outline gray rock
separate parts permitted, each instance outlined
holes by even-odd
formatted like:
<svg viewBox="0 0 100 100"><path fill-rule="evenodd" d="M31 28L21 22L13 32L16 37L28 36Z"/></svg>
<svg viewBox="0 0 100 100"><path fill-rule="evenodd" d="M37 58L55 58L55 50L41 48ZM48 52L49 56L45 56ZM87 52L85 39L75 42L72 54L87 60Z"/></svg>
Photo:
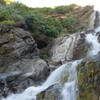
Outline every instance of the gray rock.
<svg viewBox="0 0 100 100"><path fill-rule="evenodd" d="M55 85L48 88L48 89L37 95L37 100L62 100L61 92L62 90L62 86L58 84L55 84Z"/></svg>
<svg viewBox="0 0 100 100"><path fill-rule="evenodd" d="M98 41L100 44L100 31L95 34L98 36Z"/></svg>
<svg viewBox="0 0 100 100"><path fill-rule="evenodd" d="M5 72L5 70L8 66L13 64L14 63L20 62L18 61L24 58L30 59L34 57L34 56L38 56L38 51L37 46L34 39L33 38L31 34L31 33L28 32L23 30L24 29L17 28L13 28L5 27L5 31L4 29L0 31L0 72L3 72L1 73Z"/></svg>
<svg viewBox="0 0 100 100"><path fill-rule="evenodd" d="M85 41L85 33L75 33L75 34L68 36L66 36L55 39L53 45L51 49L51 55L52 53L51 57L51 61L53 62L57 62L55 63L60 62L62 64L63 62L76 59L79 59L85 56L87 51L88 51L88 46Z"/></svg>
<svg viewBox="0 0 100 100"><path fill-rule="evenodd" d="M48 64L43 60L38 57L39 52L37 48L37 44L36 44L34 39L30 33L20 28L16 28L8 26L4 26L0 31L0 92L0 96L6 96L10 93L16 93L21 92L26 89L26 88L35 84L35 83L39 83L38 84L46 79L49 74L50 70Z"/></svg>
<svg viewBox="0 0 100 100"><path fill-rule="evenodd" d="M10 93L17 93L21 92L30 86L32 86L36 84L40 84L40 82L45 80L49 74L50 72L50 70L46 62L41 59L37 58L38 59L29 60L31 59L23 59L23 61L17 62L18 63L12 65L7 68L5 72L6 72L4 75L4 73L0 75L0 87L1 85L0 90L3 92L1 93L0 94L1 96L5 96L9 94ZM5 89L6 87L6 91Z"/></svg>

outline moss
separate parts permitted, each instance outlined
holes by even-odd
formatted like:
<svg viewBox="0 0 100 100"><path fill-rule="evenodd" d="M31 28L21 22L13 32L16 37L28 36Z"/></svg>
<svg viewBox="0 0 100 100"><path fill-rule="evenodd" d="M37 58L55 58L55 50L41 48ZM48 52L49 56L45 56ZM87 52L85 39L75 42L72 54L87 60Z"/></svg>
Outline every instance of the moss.
<svg viewBox="0 0 100 100"><path fill-rule="evenodd" d="M69 74L68 76L68 74L63 77L61 79L60 83L64 84L64 83L68 81Z"/></svg>
<svg viewBox="0 0 100 100"><path fill-rule="evenodd" d="M6 20L1 22L0 21L0 26L7 25L12 25L16 23L12 20Z"/></svg>
<svg viewBox="0 0 100 100"><path fill-rule="evenodd" d="M45 60L49 59L49 56L45 54L46 55L42 55L41 58Z"/></svg>
<svg viewBox="0 0 100 100"><path fill-rule="evenodd" d="M91 91L85 90L85 93L84 90L82 94L80 94L80 96L78 98L78 100L92 100L93 97Z"/></svg>
<svg viewBox="0 0 100 100"><path fill-rule="evenodd" d="M78 100L94 100L93 97L94 94L98 94L98 92L95 92L99 89L97 88L94 87L100 87L99 82L98 84L99 78L100 73L99 74L96 72L100 72L100 69L99 67L100 65L99 61L97 62L88 61L83 63L78 66L78 79L79 93ZM96 82L95 80L96 78Z"/></svg>
<svg viewBox="0 0 100 100"><path fill-rule="evenodd" d="M9 38L10 40L14 39L14 34L12 33L9 34Z"/></svg>

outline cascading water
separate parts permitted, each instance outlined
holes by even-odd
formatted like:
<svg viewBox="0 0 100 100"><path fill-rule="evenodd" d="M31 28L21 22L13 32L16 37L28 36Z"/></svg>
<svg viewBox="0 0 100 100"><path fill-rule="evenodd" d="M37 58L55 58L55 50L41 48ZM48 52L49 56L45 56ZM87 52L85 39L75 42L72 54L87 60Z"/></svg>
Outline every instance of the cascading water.
<svg viewBox="0 0 100 100"><path fill-rule="evenodd" d="M68 81L69 79L69 84L68 82L69 86L70 86L74 88L74 87L76 84L76 79L77 75L75 74L76 72L76 67L79 63L81 60L78 61L77 59L76 61L70 62L67 63L63 65L57 69L53 72L51 74L48 78L43 84L43 85L37 87L33 87L33 86L28 88L21 94L15 94L14 96L14 94L5 99L1 99L4 100L36 100L36 95L43 91L54 84L58 83L62 83L62 79L66 76L69 76ZM75 96L75 93L72 94ZM71 91L71 94L73 91L75 90ZM70 84L71 82L71 86ZM71 100L70 98L69 100ZM74 98L73 100L75 100Z"/></svg>
<svg viewBox="0 0 100 100"><path fill-rule="evenodd" d="M75 61L73 62L71 67L69 71L70 73L68 80L69 81L65 83L63 88L62 93L63 100L66 100L67 97L67 100L76 100L76 96L77 84L76 86L77 80L77 73L76 69L77 65L82 61L80 59L79 61Z"/></svg>
<svg viewBox="0 0 100 100"><path fill-rule="evenodd" d="M76 95L77 87L77 69L76 71L77 65L83 60L74 60L76 61L68 62L67 63L63 65L58 68L53 72L51 74L45 82L40 86L35 87L33 86L28 88L21 94L13 94L7 97L8 98L1 99L4 100L36 100L36 95L43 91L49 87L55 84L56 83L62 83L62 79L65 77L69 77L68 78L67 82L65 82L63 87L62 90L62 100L76 100L77 98L77 93ZM86 34L86 39L87 43L91 44L91 49L88 53L87 56L96 55L100 50L100 43L98 41L96 33L100 31L100 27L96 28L94 33L92 33Z"/></svg>
<svg viewBox="0 0 100 100"><path fill-rule="evenodd" d="M91 49L88 53L87 56L96 55L100 50L100 43L98 42L98 38L96 34L98 32L97 29L98 31L98 27L95 31L97 32L87 34L86 37L86 41L91 45ZM100 27L99 26L99 28L100 28Z"/></svg>

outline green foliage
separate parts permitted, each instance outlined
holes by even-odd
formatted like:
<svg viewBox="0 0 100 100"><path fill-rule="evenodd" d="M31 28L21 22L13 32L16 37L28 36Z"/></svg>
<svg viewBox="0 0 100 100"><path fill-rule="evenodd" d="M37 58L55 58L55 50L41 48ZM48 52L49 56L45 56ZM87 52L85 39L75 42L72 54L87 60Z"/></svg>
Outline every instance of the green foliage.
<svg viewBox="0 0 100 100"><path fill-rule="evenodd" d="M0 26L5 25L11 25L16 23L12 20L6 20L1 22L0 21Z"/></svg>
<svg viewBox="0 0 100 100"><path fill-rule="evenodd" d="M45 55L47 54L41 56L41 58L45 60L48 60L49 59L49 55Z"/></svg>
<svg viewBox="0 0 100 100"><path fill-rule="evenodd" d="M40 32L42 29L42 27L45 23L45 21L43 17L39 15L33 14L35 15L30 15L25 17L26 24L27 24L30 31L36 34L36 33L40 33Z"/></svg>
<svg viewBox="0 0 100 100"><path fill-rule="evenodd" d="M62 23L63 27L67 29L69 33L70 32L75 32L75 28L77 23L77 20L76 19L71 17L68 17L64 19L63 18Z"/></svg>
<svg viewBox="0 0 100 100"><path fill-rule="evenodd" d="M24 19L25 16L29 14L30 14L29 8L22 4L18 3L12 3L14 4L7 5L0 7L0 21L3 20L17 20L15 21L20 20Z"/></svg>
<svg viewBox="0 0 100 100"><path fill-rule="evenodd" d="M4 0L0 0L0 3L3 5L0 5L0 25L13 24L17 22L18 21L22 21L26 23L28 27L28 30L32 32L33 35L38 34L44 34L50 37L56 37L58 36L66 33L66 34L75 32L83 30L85 25L79 23L78 20L77 21L74 17L70 17L66 15L68 14L72 14L70 13L74 11L73 10L78 6L74 4L67 6L61 6L53 8L46 8L48 7L40 8L30 8L24 5L24 4L13 2L11 4L7 5L5 4ZM56 14L57 14L57 16L53 16ZM8 1L9 3L9 0L5 0ZM62 17L63 15L63 18L60 17ZM59 15L60 13L60 16Z"/></svg>
<svg viewBox="0 0 100 100"><path fill-rule="evenodd" d="M69 18L65 18L62 22L62 25L65 27L71 27L77 23L76 19L71 17L67 17Z"/></svg>
<svg viewBox="0 0 100 100"><path fill-rule="evenodd" d="M62 32L63 28L59 20L56 19L51 17L47 17L49 18L46 18L46 24L43 25L45 26L43 26L41 31L48 36L52 37L56 37L60 35Z"/></svg>
<svg viewBox="0 0 100 100"><path fill-rule="evenodd" d="M54 10L54 13L63 14L71 12L73 9L72 7L68 6L58 6L60 7L56 7Z"/></svg>
<svg viewBox="0 0 100 100"><path fill-rule="evenodd" d="M62 23L63 27L65 27L68 31L69 32L79 32L85 29L86 27L86 25L84 24L80 24L77 19L76 19L72 17L68 17L64 19L63 19Z"/></svg>
<svg viewBox="0 0 100 100"><path fill-rule="evenodd" d="M37 15L33 15L31 16L27 16L26 18L26 22L30 30L31 30L33 34L38 34L39 33L44 34L50 37L56 37L62 33L63 33L62 29L63 31L63 27L59 20L56 19L51 17L45 18L41 16Z"/></svg>

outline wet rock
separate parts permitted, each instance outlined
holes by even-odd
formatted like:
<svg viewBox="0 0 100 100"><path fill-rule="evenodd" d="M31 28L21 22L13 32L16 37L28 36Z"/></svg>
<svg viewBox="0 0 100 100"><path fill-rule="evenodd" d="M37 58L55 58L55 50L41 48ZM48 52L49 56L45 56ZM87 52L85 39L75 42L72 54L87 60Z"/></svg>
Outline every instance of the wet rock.
<svg viewBox="0 0 100 100"><path fill-rule="evenodd" d="M78 69L78 79L79 93L78 100L99 100L100 96L100 53L97 55L89 58L85 58L81 64L79 64Z"/></svg>
<svg viewBox="0 0 100 100"><path fill-rule="evenodd" d="M22 61L18 62L21 64L18 64L19 65L21 66L17 66L17 64L11 65L13 66L9 66L7 70L6 68L6 72L4 75L4 73L0 75L0 83L2 87L0 87L0 91L2 91L2 93L0 93L1 96L5 96L12 93L19 93L21 92L30 86L36 85L37 83L37 85L44 81L46 79L50 72L50 70L48 64L43 60L38 58L36 59L31 60L27 59L27 61L25 58L24 62ZM15 71L16 68L16 73Z"/></svg>
<svg viewBox="0 0 100 100"><path fill-rule="evenodd" d="M62 86L58 84L56 84L50 87L44 91L37 95L37 100L62 100L61 92L62 88Z"/></svg>
<svg viewBox="0 0 100 100"><path fill-rule="evenodd" d="M100 44L100 32L97 32L96 34L98 37L98 41Z"/></svg>

